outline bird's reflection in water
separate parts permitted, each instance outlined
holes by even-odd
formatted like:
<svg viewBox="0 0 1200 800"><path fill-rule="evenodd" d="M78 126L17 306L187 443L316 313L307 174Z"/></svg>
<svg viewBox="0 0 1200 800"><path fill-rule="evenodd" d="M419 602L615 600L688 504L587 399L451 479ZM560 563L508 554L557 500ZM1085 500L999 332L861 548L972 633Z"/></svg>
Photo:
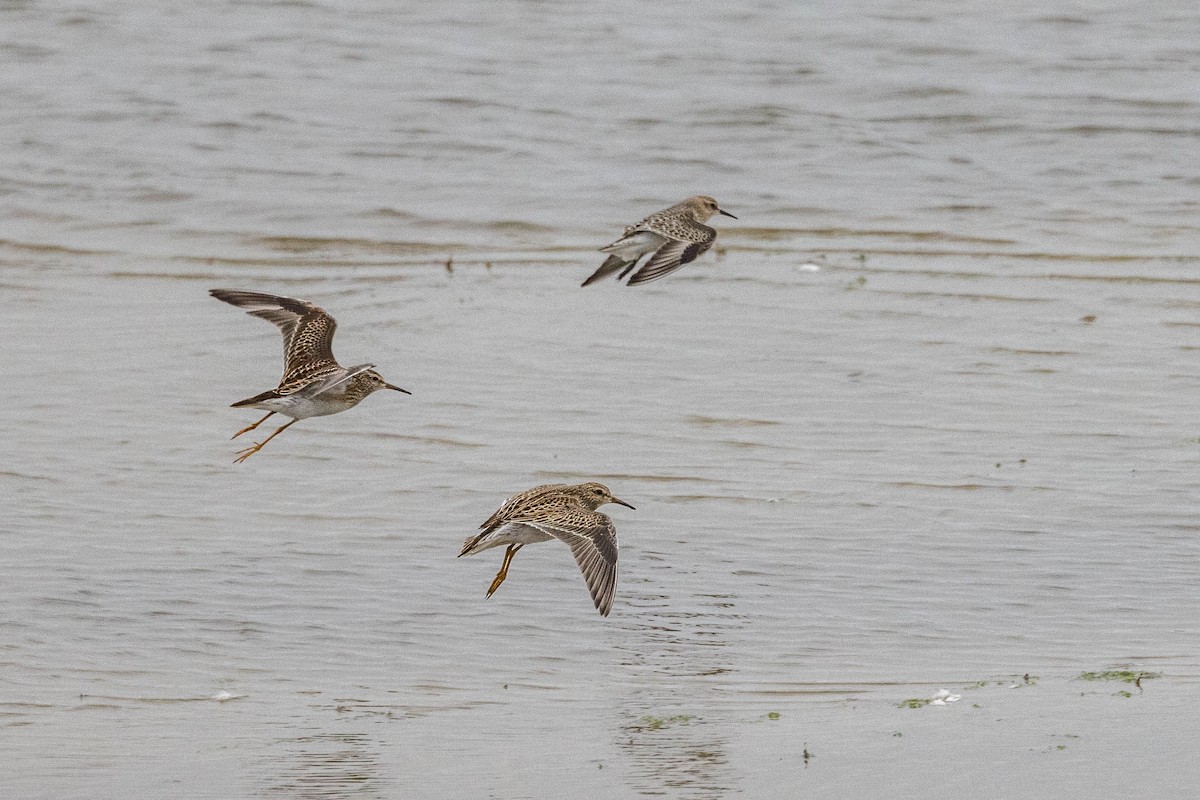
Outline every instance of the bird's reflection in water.
<svg viewBox="0 0 1200 800"><path fill-rule="evenodd" d="M280 740L277 745L285 751L274 764L273 777L264 794L268 797L298 798L302 800L350 797L371 799L389 797L392 793L384 790L387 784L382 774L375 740L362 733L326 733Z"/></svg>
<svg viewBox="0 0 1200 800"><path fill-rule="evenodd" d="M732 774L727 755L728 738L725 725L687 714L658 717L648 714L629 721L619 732L621 748L629 759L630 776L639 794L658 795L664 794L684 798L715 798L727 796L737 784L736 776Z"/></svg>
<svg viewBox="0 0 1200 800"><path fill-rule="evenodd" d="M746 625L746 619L734 611L734 604L729 597L701 597L690 611L675 610L662 597L632 597L631 607L642 610L627 623L637 632L630 636L622 666L627 671L626 690L618 701L616 743L628 759L628 773L635 789L639 794L692 798L726 797L740 782L728 759L730 719L718 705L716 676L734 671L732 651L727 647L729 633Z"/></svg>

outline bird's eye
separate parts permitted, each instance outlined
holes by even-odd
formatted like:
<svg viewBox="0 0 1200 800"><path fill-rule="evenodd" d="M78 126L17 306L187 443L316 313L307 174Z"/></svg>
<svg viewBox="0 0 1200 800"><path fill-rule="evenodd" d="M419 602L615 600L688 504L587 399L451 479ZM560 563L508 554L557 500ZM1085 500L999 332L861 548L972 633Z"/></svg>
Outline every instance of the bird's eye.
<svg viewBox="0 0 1200 800"><path fill-rule="evenodd" d="M600 489L594 489L593 492L597 495L602 495L603 491Z"/></svg>

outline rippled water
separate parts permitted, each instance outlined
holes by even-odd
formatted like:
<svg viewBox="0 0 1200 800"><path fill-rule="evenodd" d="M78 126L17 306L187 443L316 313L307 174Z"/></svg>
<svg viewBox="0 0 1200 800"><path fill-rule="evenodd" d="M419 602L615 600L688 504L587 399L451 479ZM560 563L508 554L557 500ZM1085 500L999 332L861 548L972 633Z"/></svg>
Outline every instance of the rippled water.
<svg viewBox="0 0 1200 800"><path fill-rule="evenodd" d="M1191 797L1200 692L1197 375L1200 334L1196 16L1180 4L811 4L275 3L50 5L0 2L0 195L0 282L4 524L0 536L0 779L17 798L447 797ZM280 342L271 328L205 296L216 285L311 298L339 317L338 354L346 364L368 361L415 396L374 396L350 413L302 422L239 467L228 435L256 418L227 404L274 385ZM565 547L523 549L501 591L483 600L501 554L455 560L461 542L507 496L539 482L601 479L638 510L609 506L622 542L621 573L613 616L599 618ZM697 191L714 195L741 220L718 219L718 248L671 278L642 288L579 287L620 227ZM1078 680L1083 671L1145 672L1141 685ZM946 688L958 703L902 709Z"/></svg>

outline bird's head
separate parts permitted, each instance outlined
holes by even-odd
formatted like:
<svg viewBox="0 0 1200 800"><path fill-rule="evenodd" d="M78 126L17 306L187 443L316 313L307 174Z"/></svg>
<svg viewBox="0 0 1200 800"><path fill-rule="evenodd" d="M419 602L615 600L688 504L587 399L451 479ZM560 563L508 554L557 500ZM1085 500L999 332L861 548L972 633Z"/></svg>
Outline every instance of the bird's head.
<svg viewBox="0 0 1200 800"><path fill-rule="evenodd" d="M687 201L694 215L698 222L704 222L715 214L721 214L732 218L737 219L735 216L719 208L717 201L713 198L708 196L694 196Z"/></svg>
<svg viewBox="0 0 1200 800"><path fill-rule="evenodd" d="M593 482L580 484L575 487L576 492L586 506L594 510L608 503L615 503L633 509L632 505L613 496L608 488L602 484Z"/></svg>
<svg viewBox="0 0 1200 800"><path fill-rule="evenodd" d="M372 369L366 371L361 375L360 382L367 391L368 394L383 389L387 389L396 391L411 395L411 392L387 382L379 373Z"/></svg>

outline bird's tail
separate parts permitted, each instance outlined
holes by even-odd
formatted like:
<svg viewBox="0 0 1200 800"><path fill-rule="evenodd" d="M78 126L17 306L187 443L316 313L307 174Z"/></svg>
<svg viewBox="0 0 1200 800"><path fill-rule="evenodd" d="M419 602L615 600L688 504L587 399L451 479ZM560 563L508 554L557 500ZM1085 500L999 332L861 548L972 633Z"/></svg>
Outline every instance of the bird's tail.
<svg viewBox="0 0 1200 800"><path fill-rule="evenodd" d="M276 399L281 396L277 389L272 389L250 398L245 399L231 404L232 408L254 406L266 400Z"/></svg>
<svg viewBox="0 0 1200 800"><path fill-rule="evenodd" d="M464 543L458 557L460 557L471 554L474 548L483 538L484 534L480 533L467 539Z"/></svg>
<svg viewBox="0 0 1200 800"><path fill-rule="evenodd" d="M580 285L585 287L595 282L605 278L617 272L633 265L637 259L631 261L614 254L609 256L601 266L589 277Z"/></svg>

